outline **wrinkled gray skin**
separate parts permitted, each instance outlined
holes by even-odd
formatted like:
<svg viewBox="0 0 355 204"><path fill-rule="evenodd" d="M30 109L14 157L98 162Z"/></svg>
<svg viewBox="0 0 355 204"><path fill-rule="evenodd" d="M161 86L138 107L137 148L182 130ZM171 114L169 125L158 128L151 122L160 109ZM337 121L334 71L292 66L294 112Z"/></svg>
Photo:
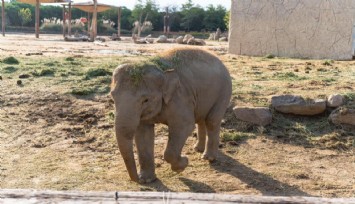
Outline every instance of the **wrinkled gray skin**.
<svg viewBox="0 0 355 204"><path fill-rule="evenodd" d="M195 150L203 153L202 158L211 161L216 159L219 143L220 124L229 103L231 95L231 78L226 68L218 58L205 51L193 49L178 49L169 51L160 59L167 59L177 53L181 62L177 67L165 72L152 65L146 66L142 80L139 85L134 84L128 73L134 65L125 64L118 67L113 74L113 83L111 93L115 103L115 127L117 142L131 180L142 183L153 182L156 178L154 160L154 124L161 123L168 125L169 129L168 143L164 155L164 159L171 164L171 169L176 172L182 172L188 164L188 158L180 154L188 136L191 135L196 123L198 124L198 141L195 146ZM133 139L136 144L140 167L140 174L138 176L133 151Z"/></svg>

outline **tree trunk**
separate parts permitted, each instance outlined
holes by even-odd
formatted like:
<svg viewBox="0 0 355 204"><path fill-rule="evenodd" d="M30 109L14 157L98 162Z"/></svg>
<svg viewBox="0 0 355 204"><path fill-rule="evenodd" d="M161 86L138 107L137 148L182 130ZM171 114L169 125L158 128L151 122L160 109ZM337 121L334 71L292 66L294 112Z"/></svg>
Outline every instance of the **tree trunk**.
<svg viewBox="0 0 355 204"><path fill-rule="evenodd" d="M117 32L118 38L120 38L121 26L121 17L122 9L120 6L118 9L118 15L117 28L118 34Z"/></svg>
<svg viewBox="0 0 355 204"><path fill-rule="evenodd" d="M5 16L5 5L4 0L2 0L2 35L5 36L5 25L6 21Z"/></svg>
<svg viewBox="0 0 355 204"><path fill-rule="evenodd" d="M63 19L62 17L63 21L63 26L62 24L63 28L63 37L65 37L66 27L66 22L65 9L65 5L63 5L63 10L62 15L63 13Z"/></svg>
<svg viewBox="0 0 355 204"><path fill-rule="evenodd" d="M71 7L71 2L69 2L68 15L68 35L71 36L71 20L72 20L71 18L71 14L72 10L71 12L72 5Z"/></svg>
<svg viewBox="0 0 355 204"><path fill-rule="evenodd" d="M35 17L36 18L35 21L35 34L36 38L39 38L39 32L40 16L40 4L39 0L36 0L36 4Z"/></svg>
<svg viewBox="0 0 355 204"><path fill-rule="evenodd" d="M97 0L93 0L94 4L94 9L92 19L92 30L90 38L91 41L94 41L95 37L96 39L97 31Z"/></svg>
<svg viewBox="0 0 355 204"><path fill-rule="evenodd" d="M88 12L87 23L87 34L89 37L90 31L90 12Z"/></svg>

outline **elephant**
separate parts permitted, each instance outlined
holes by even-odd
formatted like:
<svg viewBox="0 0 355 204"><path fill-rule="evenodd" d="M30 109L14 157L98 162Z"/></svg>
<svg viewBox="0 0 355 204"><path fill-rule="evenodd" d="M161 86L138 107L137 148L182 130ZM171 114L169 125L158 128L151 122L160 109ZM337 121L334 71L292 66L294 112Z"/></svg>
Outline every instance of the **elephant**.
<svg viewBox="0 0 355 204"><path fill-rule="evenodd" d="M221 122L229 105L232 91L231 77L224 64L214 54L200 49L190 48L175 48L163 52L155 57L150 58L141 62L124 64L117 67L113 73L110 93L113 99L115 108L115 130L118 146L131 180L138 183L148 183L156 180L154 157L154 126L159 123L168 125L168 140L164 155L164 159L171 165L171 169L176 172L182 172L188 165L188 157L180 155L188 136L192 134L196 123L198 127L198 140L194 147L196 151L203 152L202 158L211 161L215 160L217 155ZM133 140L135 141L140 167L140 172L138 176L133 147Z"/></svg>

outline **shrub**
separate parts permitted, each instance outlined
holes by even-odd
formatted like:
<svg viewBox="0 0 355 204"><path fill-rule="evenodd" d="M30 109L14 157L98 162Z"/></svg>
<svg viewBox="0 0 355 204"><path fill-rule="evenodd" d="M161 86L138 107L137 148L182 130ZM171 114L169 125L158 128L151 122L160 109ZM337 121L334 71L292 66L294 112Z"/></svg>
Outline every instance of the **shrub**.
<svg viewBox="0 0 355 204"><path fill-rule="evenodd" d="M3 63L8 64L19 64L19 61L15 58L11 56L12 57L7 57L2 60Z"/></svg>
<svg viewBox="0 0 355 204"><path fill-rule="evenodd" d="M87 79L88 79L100 76L105 76L112 75L112 72L109 71L105 69L101 68L96 68L98 69L90 69L90 70L86 72L85 77Z"/></svg>

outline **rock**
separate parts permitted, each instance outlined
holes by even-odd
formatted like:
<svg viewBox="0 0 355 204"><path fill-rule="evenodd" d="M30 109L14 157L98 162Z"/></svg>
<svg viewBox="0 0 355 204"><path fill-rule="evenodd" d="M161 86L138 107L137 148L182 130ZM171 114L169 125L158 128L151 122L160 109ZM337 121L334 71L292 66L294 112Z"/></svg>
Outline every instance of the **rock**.
<svg viewBox="0 0 355 204"><path fill-rule="evenodd" d="M0 80L3 80L2 76L0 76Z"/></svg>
<svg viewBox="0 0 355 204"><path fill-rule="evenodd" d="M21 80L17 80L17 85L22 85L22 81Z"/></svg>
<svg viewBox="0 0 355 204"><path fill-rule="evenodd" d="M116 41L121 41L121 38L117 35L119 34L113 33L111 37L111 40Z"/></svg>
<svg viewBox="0 0 355 204"><path fill-rule="evenodd" d="M214 40L218 41L219 40L221 35L221 31L220 28L217 28L214 38Z"/></svg>
<svg viewBox="0 0 355 204"><path fill-rule="evenodd" d="M338 94L332 94L334 95L330 95L327 99L327 106L330 107L334 107L332 108L342 106L344 103L344 97L342 95Z"/></svg>
<svg viewBox="0 0 355 204"><path fill-rule="evenodd" d="M304 100L301 96L289 95L282 95L280 96L276 96L272 97L272 102L271 100L272 106L278 111L284 113L290 113L298 115L316 115L324 112L326 108L326 101L322 99L310 100Z"/></svg>
<svg viewBox="0 0 355 204"><path fill-rule="evenodd" d="M236 117L240 120L254 124L262 126L265 126L271 123L272 121L272 116L271 112L269 108L261 107L234 107L233 110Z"/></svg>
<svg viewBox="0 0 355 204"><path fill-rule="evenodd" d="M189 34L186 34L183 39L183 44L187 44L188 43L188 39L189 41L192 37L193 39L193 36Z"/></svg>
<svg viewBox="0 0 355 204"><path fill-rule="evenodd" d="M164 35L160 35L156 41L158 43L167 43L168 42L168 38Z"/></svg>
<svg viewBox="0 0 355 204"><path fill-rule="evenodd" d="M183 44L184 37L182 36L180 36L176 38L176 43L181 44Z"/></svg>
<svg viewBox="0 0 355 204"><path fill-rule="evenodd" d="M226 37L223 37L219 38L219 41L222 41L227 42L228 40L228 38Z"/></svg>
<svg viewBox="0 0 355 204"><path fill-rule="evenodd" d="M335 110L330 114L329 119L332 123L339 125L344 124L351 125L355 126L355 109L350 109L342 107L339 108Z"/></svg>
<svg viewBox="0 0 355 204"><path fill-rule="evenodd" d="M18 76L20 77L18 78L22 79L29 78L31 76L28 74L22 74Z"/></svg>
<svg viewBox="0 0 355 204"><path fill-rule="evenodd" d="M209 36L208 40L214 40L215 38L215 33L211 33Z"/></svg>
<svg viewBox="0 0 355 204"><path fill-rule="evenodd" d="M188 45L198 45L202 46L206 45L205 41L201 39L197 39L193 37L194 38L190 38L187 42Z"/></svg>

